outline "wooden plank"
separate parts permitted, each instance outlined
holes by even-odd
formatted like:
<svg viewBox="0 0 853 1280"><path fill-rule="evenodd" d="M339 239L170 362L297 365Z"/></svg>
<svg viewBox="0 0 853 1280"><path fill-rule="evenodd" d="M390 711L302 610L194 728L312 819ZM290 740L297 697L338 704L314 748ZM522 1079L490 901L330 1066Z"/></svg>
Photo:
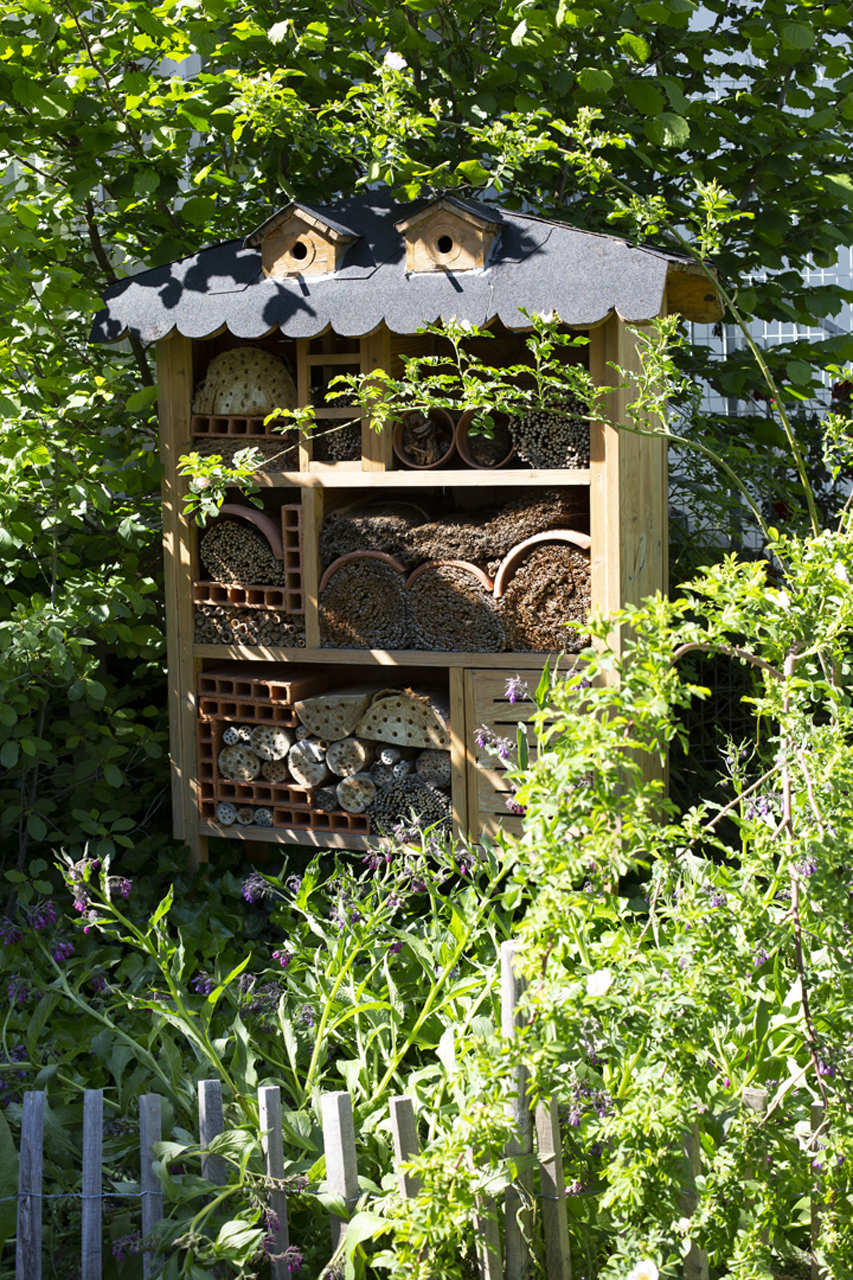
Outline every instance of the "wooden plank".
<svg viewBox="0 0 853 1280"><path fill-rule="evenodd" d="M199 1134L199 1143L202 1148L207 1147L213 1139L224 1131L224 1123L221 1084L218 1079L198 1082ZM214 1185L221 1186L228 1182L228 1165L224 1158L218 1155L201 1155L201 1172L203 1177Z"/></svg>
<svg viewBox="0 0 853 1280"><path fill-rule="evenodd" d="M199 574L196 530L183 515L183 499L187 491L187 479L177 474L177 460L190 438L191 405L193 388L193 342L176 333L157 343L157 375L159 386L160 454L163 465L162 504L169 710L172 783L173 829L176 839L186 840L191 849L191 870L207 859L207 847L198 835L195 757L195 710L194 611L191 585Z"/></svg>
<svg viewBox="0 0 853 1280"><path fill-rule="evenodd" d="M326 1180L330 1191L339 1195L345 1202L349 1211L353 1209L359 1196L354 1126L351 1100L348 1091L332 1092L321 1095L321 1120L326 1160ZM333 1252L337 1252L343 1241L346 1229L346 1220L332 1214L330 1225Z"/></svg>
<svg viewBox="0 0 853 1280"><path fill-rule="evenodd" d="M538 676L548 655L540 653L498 654L443 652L428 652L413 650L392 651L312 648L278 648L235 645L195 645L196 658L223 661L238 659L284 663L320 663L328 667L340 666L351 667L356 665L405 668L407 677L413 667L428 669L494 668L504 670L511 661L513 674L531 672ZM567 671L576 665L571 658L561 664L561 670ZM556 660L555 655L551 657L552 670Z"/></svg>
<svg viewBox="0 0 853 1280"><path fill-rule="evenodd" d="M82 1159L82 1219L81 1280L102 1280L102 1205L103 1123L103 1090L84 1090L84 1105Z"/></svg>
<svg viewBox="0 0 853 1280"><path fill-rule="evenodd" d="M494 1199L480 1195L475 1195L475 1213L473 1219L473 1227L475 1239L475 1250L479 1280L504 1280L503 1271L500 1233L496 1203ZM469 1169L474 1170L473 1154L468 1150L467 1159Z"/></svg>
<svg viewBox="0 0 853 1280"><path fill-rule="evenodd" d="M301 408L307 407L310 403L310 388L307 358L310 347L310 339L297 339L296 346L297 354L296 369L297 405ZM313 442L310 434L301 434L298 445L299 472L304 473L308 471L313 454Z"/></svg>
<svg viewBox="0 0 853 1280"><path fill-rule="evenodd" d="M451 792L454 837L463 838L469 834L468 795L468 783L466 761L465 673L460 667L450 667L449 673Z"/></svg>
<svg viewBox="0 0 853 1280"><path fill-rule="evenodd" d="M516 490L568 486L591 487L593 470L554 470L506 469L483 471L452 469L437 471L397 470L362 470L356 482L351 472L331 466L319 471L307 470L303 472L257 473L253 478L259 487L350 487L357 482L359 489L383 488L434 489L449 487L470 487L475 485Z"/></svg>
<svg viewBox="0 0 853 1280"><path fill-rule="evenodd" d="M680 1213L686 1217L692 1217L698 1208L699 1196L696 1190L696 1180L701 1173L701 1149L698 1125L694 1123L689 1133L685 1135L684 1148L686 1171L686 1182L680 1198ZM686 1280L709 1280L708 1254L692 1240L690 1248L683 1265L683 1274Z"/></svg>
<svg viewBox="0 0 853 1280"><path fill-rule="evenodd" d="M259 1089L258 1093L260 1126L266 1173L268 1178L279 1180L284 1179L284 1162L280 1089L277 1085ZM269 1226L269 1233L274 1239L274 1246L271 1250L271 1273L273 1280L291 1280L291 1269L283 1255L290 1248L287 1199L286 1190L282 1187L268 1192L267 1203L274 1217Z"/></svg>
<svg viewBox="0 0 853 1280"><path fill-rule="evenodd" d="M816 1246L820 1235L822 1223L822 1198L813 1192L811 1200L811 1220L810 1229L812 1252L810 1271L811 1280L828 1280L829 1274L827 1270L820 1265L815 1254ZM816 1135L823 1127L825 1119L825 1109L823 1103L813 1102L810 1109L810 1127L812 1135ZM817 1159L817 1152L825 1145L814 1138L811 1150L813 1164Z"/></svg>
<svg viewBox="0 0 853 1280"><path fill-rule="evenodd" d="M347 849L361 852L368 849L378 838L364 835L296 828L273 828L226 826L213 823L202 824L201 831L206 837L223 838L231 840L242 840L252 843L292 844L320 849ZM247 851L246 856L251 857L251 852Z"/></svg>
<svg viewBox="0 0 853 1280"><path fill-rule="evenodd" d="M505 1194L504 1236L505 1246L505 1280L526 1280L530 1273L530 1253L528 1243L531 1237L532 1214L530 1206L533 1191L532 1170L526 1170L515 1175L519 1190L509 1187ZM516 1135L507 1142L507 1154L510 1159L523 1157L532 1153L533 1141L532 1115L527 1094L528 1071L522 1064L515 1068L512 1092L506 1102L506 1112L513 1122ZM504 1037L514 1037L517 1023L519 1002L526 984L515 972L517 947L514 941L501 943L501 1030Z"/></svg>
<svg viewBox="0 0 853 1280"><path fill-rule="evenodd" d="M153 1144L161 1141L161 1097L155 1094L147 1094L140 1097L140 1156L142 1227L143 1240L148 1240L163 1215L163 1199L161 1186L154 1170L154 1158L151 1149ZM144 1250L143 1255L143 1280L150 1280L159 1269L153 1250Z"/></svg>
<svg viewBox="0 0 853 1280"><path fill-rule="evenodd" d="M33 1091L24 1094L20 1141L15 1280L42 1280L42 1196L45 1095L44 1091Z"/></svg>
<svg viewBox="0 0 853 1280"><path fill-rule="evenodd" d="M392 434L390 426L386 426L380 434L374 431L367 420L362 421L362 443L363 471L382 474L391 470L393 463L393 449L391 439ZM390 334L384 322L377 331L361 340L361 371L364 376L380 369L390 372L391 366Z"/></svg>
<svg viewBox="0 0 853 1280"><path fill-rule="evenodd" d="M390 1101L390 1117L396 1166L398 1166L398 1180L402 1197L409 1200L417 1197L422 1185L421 1179L414 1174L400 1170L399 1165L409 1161L418 1156L420 1152L420 1145L413 1103L409 1096L394 1096Z"/></svg>
<svg viewBox="0 0 853 1280"><path fill-rule="evenodd" d="M746 1087L742 1090L741 1103L744 1110L752 1111L763 1118L766 1114L769 1101L769 1093L767 1089ZM752 1179L755 1175L755 1169L749 1168L746 1171L746 1180ZM766 1232L762 1234L763 1243L768 1244ZM747 1210L751 1205L752 1201L746 1200Z"/></svg>
<svg viewBox="0 0 853 1280"><path fill-rule="evenodd" d="M306 649L319 648L320 640L318 601L319 597L319 584L322 574L319 556L319 539L325 515L324 495L321 489L306 489L302 496L302 549L305 634Z"/></svg>
<svg viewBox="0 0 853 1280"><path fill-rule="evenodd" d="M535 1115L545 1256L547 1280L572 1280L572 1270L562 1153L558 1102L553 1098L549 1101L542 1100L537 1104Z"/></svg>

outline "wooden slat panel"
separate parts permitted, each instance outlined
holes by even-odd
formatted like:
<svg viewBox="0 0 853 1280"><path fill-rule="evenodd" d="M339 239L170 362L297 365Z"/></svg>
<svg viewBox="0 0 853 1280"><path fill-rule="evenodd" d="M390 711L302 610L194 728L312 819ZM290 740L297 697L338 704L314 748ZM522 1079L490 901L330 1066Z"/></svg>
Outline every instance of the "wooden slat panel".
<svg viewBox="0 0 853 1280"><path fill-rule="evenodd" d="M506 696L507 682L519 669L506 667L501 670L465 670L465 744L468 761L468 817L472 838L477 840L482 832L493 834L499 823L505 830L521 833L521 820L509 813L505 803L512 796L512 788L505 776L507 767L478 745L474 737L481 725L485 725L500 737L509 739L513 747L514 761L518 722L528 720L535 708L531 701L510 702ZM538 657L539 670L531 672L526 681L531 690L535 689L545 660L545 654ZM531 758L536 758L535 736L531 727L526 735L531 749Z"/></svg>
<svg viewBox="0 0 853 1280"><path fill-rule="evenodd" d="M151 1148L153 1143L161 1141L161 1099L159 1095L147 1094L140 1097L140 1154L142 1225L143 1238L148 1239L163 1215L163 1199L161 1187L153 1167L154 1158ZM159 1269L153 1250L146 1250L143 1254L143 1280L149 1280Z"/></svg>
<svg viewBox="0 0 853 1280"><path fill-rule="evenodd" d="M81 1225L82 1243L81 1280L102 1280L102 1205L103 1121L103 1090L84 1090L83 1148L82 1155L82 1221Z"/></svg>
<svg viewBox="0 0 853 1280"><path fill-rule="evenodd" d="M42 1196L45 1093L40 1090L24 1094L20 1144L16 1252L16 1280L42 1280Z"/></svg>

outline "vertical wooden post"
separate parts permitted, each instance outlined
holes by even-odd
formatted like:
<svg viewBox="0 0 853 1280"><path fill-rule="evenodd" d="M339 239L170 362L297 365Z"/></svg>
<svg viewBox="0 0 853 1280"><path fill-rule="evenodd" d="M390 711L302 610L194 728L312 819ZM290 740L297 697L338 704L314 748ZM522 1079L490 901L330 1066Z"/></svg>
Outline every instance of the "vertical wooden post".
<svg viewBox="0 0 853 1280"><path fill-rule="evenodd" d="M310 403L309 367L307 363L307 358L310 348L310 339L301 338L296 341L297 356L296 369L297 403L300 408L307 407ZM313 439L310 433L300 433L298 444L298 470L304 472L310 470L310 463L313 457Z"/></svg>
<svg viewBox="0 0 853 1280"><path fill-rule="evenodd" d="M85 1090L84 1095L82 1190L82 1259L81 1272L82 1280L102 1280L102 1175L103 1153L103 1090Z"/></svg>
<svg viewBox="0 0 853 1280"><path fill-rule="evenodd" d="M535 1113L542 1213L547 1280L573 1280L569 1239L558 1103L552 1098L549 1102L539 1101Z"/></svg>
<svg viewBox="0 0 853 1280"><path fill-rule="evenodd" d="M159 1095L147 1094L140 1097L140 1155L142 1226L143 1240L148 1238L163 1215L163 1199L159 1181L153 1169L152 1144L161 1141L161 1099ZM150 1280L155 1271L155 1256L153 1250L147 1249L143 1252L143 1280Z"/></svg>
<svg viewBox="0 0 853 1280"><path fill-rule="evenodd" d="M20 1146L18 1203L17 1207L16 1280L42 1280L42 1193L45 1092L29 1092L24 1095Z"/></svg>
<svg viewBox="0 0 853 1280"><path fill-rule="evenodd" d="M530 1241L532 1217L529 1205L532 1195L532 1169L516 1175L519 1191L508 1187L505 1198L505 1280L527 1280L530 1270ZM514 1090L507 1103L507 1114L513 1118L515 1135L508 1143L507 1154L510 1158L524 1157L532 1152L532 1115L527 1096L528 1073L525 1067L521 1065L516 1068ZM515 1035L518 1003L525 984L515 973L516 944L510 940L501 944L501 991L502 1033L506 1038Z"/></svg>
<svg viewBox="0 0 853 1280"><path fill-rule="evenodd" d="M387 427L378 435L370 426L366 418L362 422L362 469L368 471L387 471L393 467L393 450L391 440L391 427ZM362 375L374 372L379 369L391 371L390 333L384 321L375 332L362 338L360 346L361 352L361 371Z"/></svg>
<svg viewBox="0 0 853 1280"><path fill-rule="evenodd" d="M503 1280L503 1275L500 1233L495 1199L483 1196L475 1196L476 1211L473 1220L473 1225L478 1272L480 1280ZM474 1170L473 1153L469 1149L468 1156L468 1168Z"/></svg>
<svg viewBox="0 0 853 1280"><path fill-rule="evenodd" d="M319 584L321 573L319 554L319 540L325 516L324 490L317 486L310 486L302 489L302 533L303 585L305 616L305 643L307 649L317 649L320 644L319 615Z"/></svg>
<svg viewBox="0 0 853 1280"><path fill-rule="evenodd" d="M683 1216L692 1217L698 1206L699 1198L696 1188L696 1179L701 1172L701 1148L698 1125L694 1124L684 1140L684 1150L687 1175L685 1188L680 1199L680 1209ZM683 1271L685 1280L708 1280L709 1274L707 1253L692 1241L691 1246L684 1262Z"/></svg>
<svg viewBox="0 0 853 1280"><path fill-rule="evenodd" d="M454 837L463 839L469 835L476 841L480 835L479 831L469 831L468 790L469 786L466 747L465 671L459 668L450 667L449 672L451 787Z"/></svg>
<svg viewBox="0 0 853 1280"><path fill-rule="evenodd" d="M811 1273L811 1280L827 1280L827 1272L818 1262L815 1252L821 1229L822 1209L821 1211L822 1197L816 1194L817 1187L811 1197L811 1240L812 1248ZM810 1124L812 1136L817 1134L824 1124L825 1118L825 1109L822 1103L812 1102L810 1112ZM815 1140L812 1145L813 1154L821 1149L823 1144ZM817 1158L814 1154L813 1160Z"/></svg>
<svg viewBox="0 0 853 1280"><path fill-rule="evenodd" d="M321 1095L321 1120L326 1160L327 1183L331 1191L341 1196L349 1208L357 1200L359 1193L353 1114L350 1096L345 1090ZM346 1220L332 1214L330 1226L333 1253L339 1249L346 1231Z"/></svg>
<svg viewBox="0 0 853 1280"><path fill-rule="evenodd" d="M198 1092L200 1146L207 1147L214 1138L224 1131L224 1126L221 1084L219 1080L199 1081ZM216 1155L203 1155L201 1161L202 1176L214 1185L224 1185L228 1180L228 1165L223 1157Z"/></svg>
<svg viewBox="0 0 853 1280"><path fill-rule="evenodd" d="M769 1099L768 1090L761 1088L747 1087L743 1089L741 1098L743 1108L757 1114L763 1118L767 1110ZM754 1178L756 1172L753 1168L747 1171L747 1178ZM768 1239L764 1232L762 1238L766 1244ZM747 1201L747 1207L752 1203Z"/></svg>
<svg viewBox="0 0 853 1280"><path fill-rule="evenodd" d="M390 1101L390 1117L396 1165L398 1165L398 1180L402 1196L407 1199L416 1198L421 1188L421 1179L415 1175L400 1170L399 1165L410 1160L419 1154L420 1146L412 1098L405 1096L395 1096Z"/></svg>
<svg viewBox="0 0 853 1280"><path fill-rule="evenodd" d="M259 1116L266 1175L270 1178L280 1180L284 1179L284 1164L280 1089L275 1085L258 1090ZM270 1229L270 1233L275 1239L274 1255L284 1255L290 1244L289 1233L287 1197L283 1187L269 1192L266 1198L278 1224ZM290 1280L290 1268L284 1259L278 1257L270 1263L273 1280Z"/></svg>
<svg viewBox="0 0 853 1280"><path fill-rule="evenodd" d="M195 733L196 708L195 689L197 666L194 657L194 610L191 587L197 564L194 529L181 512L188 481L177 474L177 460L190 437L193 382L192 341L177 333L157 343L157 375L159 386L160 453L163 464L162 505L168 682L173 822L174 836L190 845L192 870L208 858L207 839L199 835Z"/></svg>

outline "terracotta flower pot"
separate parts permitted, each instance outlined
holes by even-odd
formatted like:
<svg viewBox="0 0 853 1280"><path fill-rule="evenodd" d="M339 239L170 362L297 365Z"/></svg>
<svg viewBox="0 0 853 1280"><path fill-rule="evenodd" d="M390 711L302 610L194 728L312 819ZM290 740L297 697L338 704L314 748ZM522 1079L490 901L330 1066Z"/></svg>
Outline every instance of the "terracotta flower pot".
<svg viewBox="0 0 853 1280"><path fill-rule="evenodd" d="M393 557L384 552L372 551L354 551L341 556L332 562L322 576L319 586L319 594L321 594L336 571L347 562L370 559L377 560L389 565L402 575L406 573L405 568Z"/></svg>
<svg viewBox="0 0 853 1280"><path fill-rule="evenodd" d="M455 439L456 449L463 462L472 469L493 470L507 466L515 455L515 449L510 436L507 452L492 462L478 461L477 456L472 450L470 435L472 424L479 410L469 409L464 412L457 423ZM505 414L493 415L497 427L507 427L508 420ZM496 443L481 435L483 446ZM482 445L480 455L482 457Z"/></svg>
<svg viewBox="0 0 853 1280"><path fill-rule="evenodd" d="M446 442L446 449L437 460L429 463L419 462L404 442L404 430L408 413L403 415L394 425L392 440L394 452L402 464L408 469L433 469L448 466L455 457L455 430L453 421L447 412L438 408L430 408L426 415L436 426L439 439ZM416 409L409 413L417 413Z"/></svg>

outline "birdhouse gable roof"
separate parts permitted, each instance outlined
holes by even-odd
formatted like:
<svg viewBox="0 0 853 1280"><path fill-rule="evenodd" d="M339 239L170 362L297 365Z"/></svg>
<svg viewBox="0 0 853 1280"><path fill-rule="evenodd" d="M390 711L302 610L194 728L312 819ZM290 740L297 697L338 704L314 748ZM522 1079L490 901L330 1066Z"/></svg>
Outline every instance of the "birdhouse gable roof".
<svg viewBox="0 0 853 1280"><path fill-rule="evenodd" d="M393 224L399 232L404 233L440 211L445 211L482 230L494 230L502 224L503 219L498 212L473 205L456 197L444 195L429 202L406 218Z"/></svg>
<svg viewBox="0 0 853 1280"><path fill-rule="evenodd" d="M335 220L330 219L325 212L297 202L292 202L274 213L244 238L243 247L247 249L257 247L275 230L294 218L298 218L314 229L324 234L334 242L350 242L360 238L360 233Z"/></svg>

